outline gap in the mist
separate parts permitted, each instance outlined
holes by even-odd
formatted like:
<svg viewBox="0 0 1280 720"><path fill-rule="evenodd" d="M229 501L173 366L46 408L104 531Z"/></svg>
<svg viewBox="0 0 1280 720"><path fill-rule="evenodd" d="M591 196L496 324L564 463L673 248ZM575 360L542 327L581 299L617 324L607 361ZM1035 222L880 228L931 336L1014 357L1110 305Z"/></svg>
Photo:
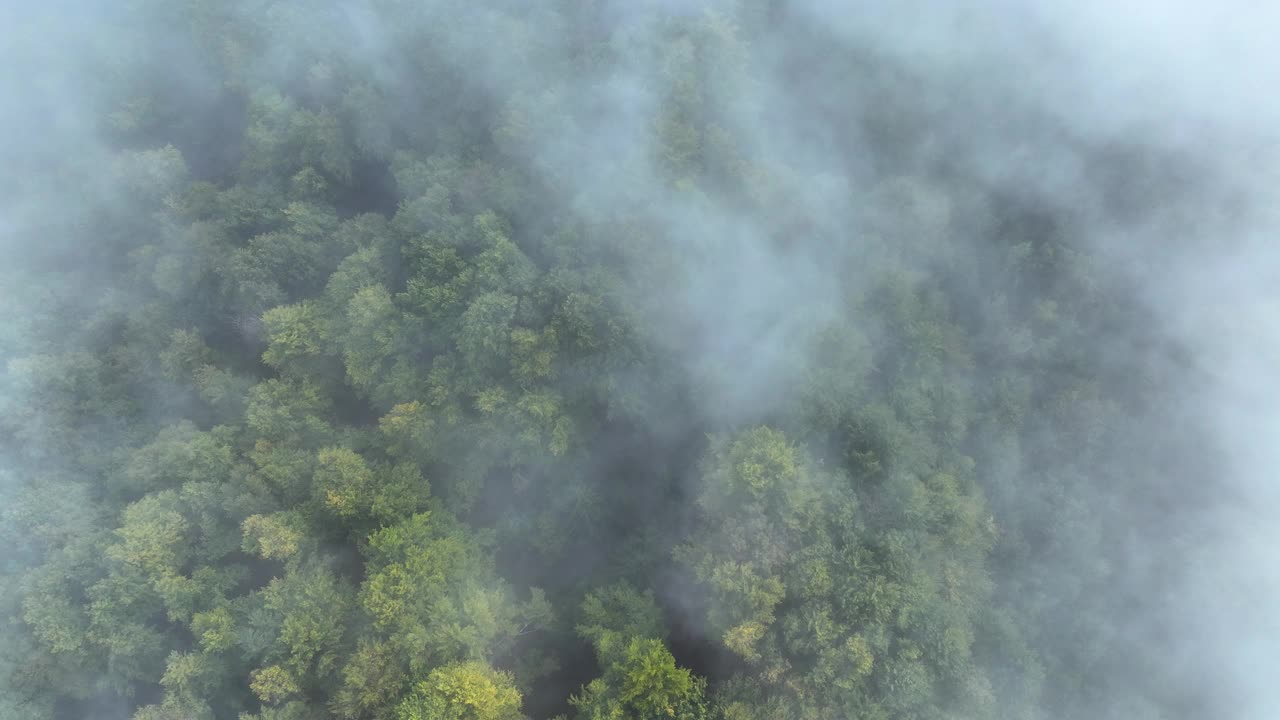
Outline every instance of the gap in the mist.
<svg viewBox="0 0 1280 720"><path fill-rule="evenodd" d="M731 677L743 666L740 660L731 654L718 639L707 634L699 622L684 612L675 612L669 607L663 607L667 620L668 634L667 645L678 666L689 670L695 675L706 679L713 686Z"/></svg>
<svg viewBox="0 0 1280 720"><path fill-rule="evenodd" d="M399 199L394 178L389 164L380 160L360 159L353 164L350 186L336 198L337 208L340 217L347 218L370 213L379 214L389 218L395 214Z"/></svg>
<svg viewBox="0 0 1280 720"><path fill-rule="evenodd" d="M525 538L497 544L494 557L500 575L517 588L538 587L546 592L567 631L553 641L532 638L555 656L559 669L538 681L524 696L524 713L536 720L572 713L569 699L602 673L593 648L571 630L578 621L580 604L587 593L609 583L600 578L626 578L640 590L654 589L667 622L666 640L679 665L711 679L725 675L731 664L714 640L704 637L694 616L675 609L686 601L664 598L661 578L669 571L672 547L682 541L691 502L687 484L706 445L704 432L676 432L636 419L606 421L595 446L597 460L585 467L568 466L585 482L608 484L608 507L602 508L597 521L584 523L574 512L573 497L548 498L547 492L565 492L552 470L540 472L529 469L492 472L486 480L485 490L467 521L475 527L504 527L515 538L535 531L530 520L537 510L552 511L561 522L573 524L562 545L550 554Z"/></svg>
<svg viewBox="0 0 1280 720"><path fill-rule="evenodd" d="M591 647L586 642L579 642L557 652L558 669L541 680L524 695L524 713L535 720L542 720L570 714L572 708L569 701L572 696L578 694L583 686L600 675L601 670Z"/></svg>
<svg viewBox="0 0 1280 720"><path fill-rule="evenodd" d="M375 427L381 416L377 409L356 389L348 383L334 383L332 390L332 406L335 417L340 423L358 428L364 428Z"/></svg>

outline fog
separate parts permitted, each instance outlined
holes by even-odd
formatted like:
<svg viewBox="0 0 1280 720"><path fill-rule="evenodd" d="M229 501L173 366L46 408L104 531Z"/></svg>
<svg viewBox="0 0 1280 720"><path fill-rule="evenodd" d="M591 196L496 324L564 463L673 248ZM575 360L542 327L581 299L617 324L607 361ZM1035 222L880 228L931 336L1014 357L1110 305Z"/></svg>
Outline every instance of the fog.
<svg viewBox="0 0 1280 720"><path fill-rule="evenodd" d="M392 135L434 142L434 121L454 102L485 109L495 141L539 180L541 197L523 206L522 227L550 226L564 218L617 236L631 284L630 313L657 356L674 359L696 389L684 404L657 397L642 411L656 434L728 430L774 420L815 371L823 331L846 326L871 348L882 342L881 320L860 318L851 297L885 271L975 266L973 298L994 274L985 197L1006 194L1044 207L1093 253L1104 281L1122 284L1151 323L1143 330L1179 349L1175 360L1123 335L1098 340L1117 368L1137 368L1182 415L1141 418L1130 428L1134 468L1165 449L1162 422L1194 429L1200 448L1175 448L1204 462L1173 469L1210 477L1170 477L1168 493L1205 492L1213 501L1183 500L1169 525L1135 520L1134 542L1099 560L1119 567L1178 568L1124 619L1075 616L1143 658L1132 679L1140 698L1149 668L1179 686L1155 704L1167 710L1177 695L1203 717L1269 720L1280 706L1280 524L1280 260L1275 242L1280 166L1280 53L1274 37L1280 10L1246 2L985 0L950 3L806 0L755 3L603 0L572 5L580 17L512 2L467 3L348 0L344 2L126 3L117 8L72 1L0 9L0 324L0 406L19 426L0 448L0 489L15 496L16 478L61 471L68 437L43 429L67 409L30 394L18 359L83 348L86 316L144 302L118 271L138 233L177 253L192 237L164 224L147 194L178 170L159 161L130 175L133 187L113 181L121 133L132 150L180 146L186 173L215 181L237 172L239 122L229 96L266 78L285 85L309 78L295 93L335 107L347 101L316 58L365 77L377 102L355 140L375 154ZM686 171L662 135L673 98L685 113L715 124L735 149L705 151L716 162L755 173L743 188L709 190L669 179ZM161 139L104 129L124 85L160 86L175 120ZM265 54L237 57L236 78L222 79L184 20L194 17L270 37ZM109 412L100 426L77 427L75 455L140 441L111 422ZM424 37L449 67L466 71L468 88L435 84L409 46ZM613 66L594 72L568 62L587 34L612 38ZM670 18L707 18L702 45L671 40ZM182 404L163 387L124 390L125 403ZM760 41L749 58L742 52L733 16L757 21ZM103 216L128 219L118 237L97 234ZM885 258L906 245L917 266L902 268ZM1150 516L1151 508L1110 507L1107 517ZM237 310L251 319L267 309L248 300ZM1142 589L1117 577L1117 597ZM703 90L685 88L689 72L703 79ZM1107 176L1105 164L1122 153L1121 169ZM1028 568L1037 577L1071 570ZM836 47L840 61L816 54Z"/></svg>

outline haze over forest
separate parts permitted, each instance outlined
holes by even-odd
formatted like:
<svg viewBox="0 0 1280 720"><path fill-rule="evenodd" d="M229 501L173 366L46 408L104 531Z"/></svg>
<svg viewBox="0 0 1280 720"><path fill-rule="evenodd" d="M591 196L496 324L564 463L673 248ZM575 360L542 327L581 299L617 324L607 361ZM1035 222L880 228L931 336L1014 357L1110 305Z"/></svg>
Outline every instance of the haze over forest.
<svg viewBox="0 0 1280 720"><path fill-rule="evenodd" d="M1280 714L1280 257L1277 253L1280 12L1244 2L697 0L53 0L0 6L0 720L1272 720Z"/></svg>

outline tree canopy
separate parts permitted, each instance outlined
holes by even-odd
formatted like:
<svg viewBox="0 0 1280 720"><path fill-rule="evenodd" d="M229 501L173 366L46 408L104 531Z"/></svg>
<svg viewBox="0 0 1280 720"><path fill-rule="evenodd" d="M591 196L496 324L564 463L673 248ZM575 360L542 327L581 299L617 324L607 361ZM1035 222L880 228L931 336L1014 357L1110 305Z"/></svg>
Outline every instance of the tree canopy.
<svg viewBox="0 0 1280 720"><path fill-rule="evenodd" d="M1185 363L1126 279L1089 240L1082 211L990 180L962 158L971 141L939 117L958 80L922 72L871 42L858 43L784 2L712 2L694 13L672 3L377 1L346 3L138 0L102 22L74 103L95 138L91 151L33 141L3 187L17 245L0 275L6 320L0 338L0 609L0 719L191 718L254 720L908 720L1197 717L1197 698L1144 639L1169 629L1143 615L1144 599L1172 581L1176 548L1140 563L1131 552L1195 509L1205 493L1199 425L1162 387ZM1166 166L1069 139L1085 170L1121 163L1114 185L1167 176ZM1046 142L1056 132L1009 117L1017 142ZM1098 202L1087 209L1120 228L1129 220Z"/></svg>

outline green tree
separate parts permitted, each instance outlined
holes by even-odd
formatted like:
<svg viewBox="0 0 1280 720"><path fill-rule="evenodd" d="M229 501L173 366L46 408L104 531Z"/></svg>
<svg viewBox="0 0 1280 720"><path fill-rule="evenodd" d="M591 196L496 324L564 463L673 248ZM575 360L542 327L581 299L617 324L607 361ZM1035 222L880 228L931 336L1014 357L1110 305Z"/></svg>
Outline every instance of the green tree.
<svg viewBox="0 0 1280 720"><path fill-rule="evenodd" d="M677 666L661 639L633 637L623 646L611 649L614 655L600 658L605 668L604 675L585 686L580 694L570 700L582 720L648 720L660 718L672 718L676 720L701 720L717 717L706 697L706 681Z"/></svg>
<svg viewBox="0 0 1280 720"><path fill-rule="evenodd" d="M412 692L398 705L396 715L398 720L521 720L524 716L520 713L521 697L510 676L495 670L480 662L467 662L447 665L432 671L426 679L414 685Z"/></svg>

